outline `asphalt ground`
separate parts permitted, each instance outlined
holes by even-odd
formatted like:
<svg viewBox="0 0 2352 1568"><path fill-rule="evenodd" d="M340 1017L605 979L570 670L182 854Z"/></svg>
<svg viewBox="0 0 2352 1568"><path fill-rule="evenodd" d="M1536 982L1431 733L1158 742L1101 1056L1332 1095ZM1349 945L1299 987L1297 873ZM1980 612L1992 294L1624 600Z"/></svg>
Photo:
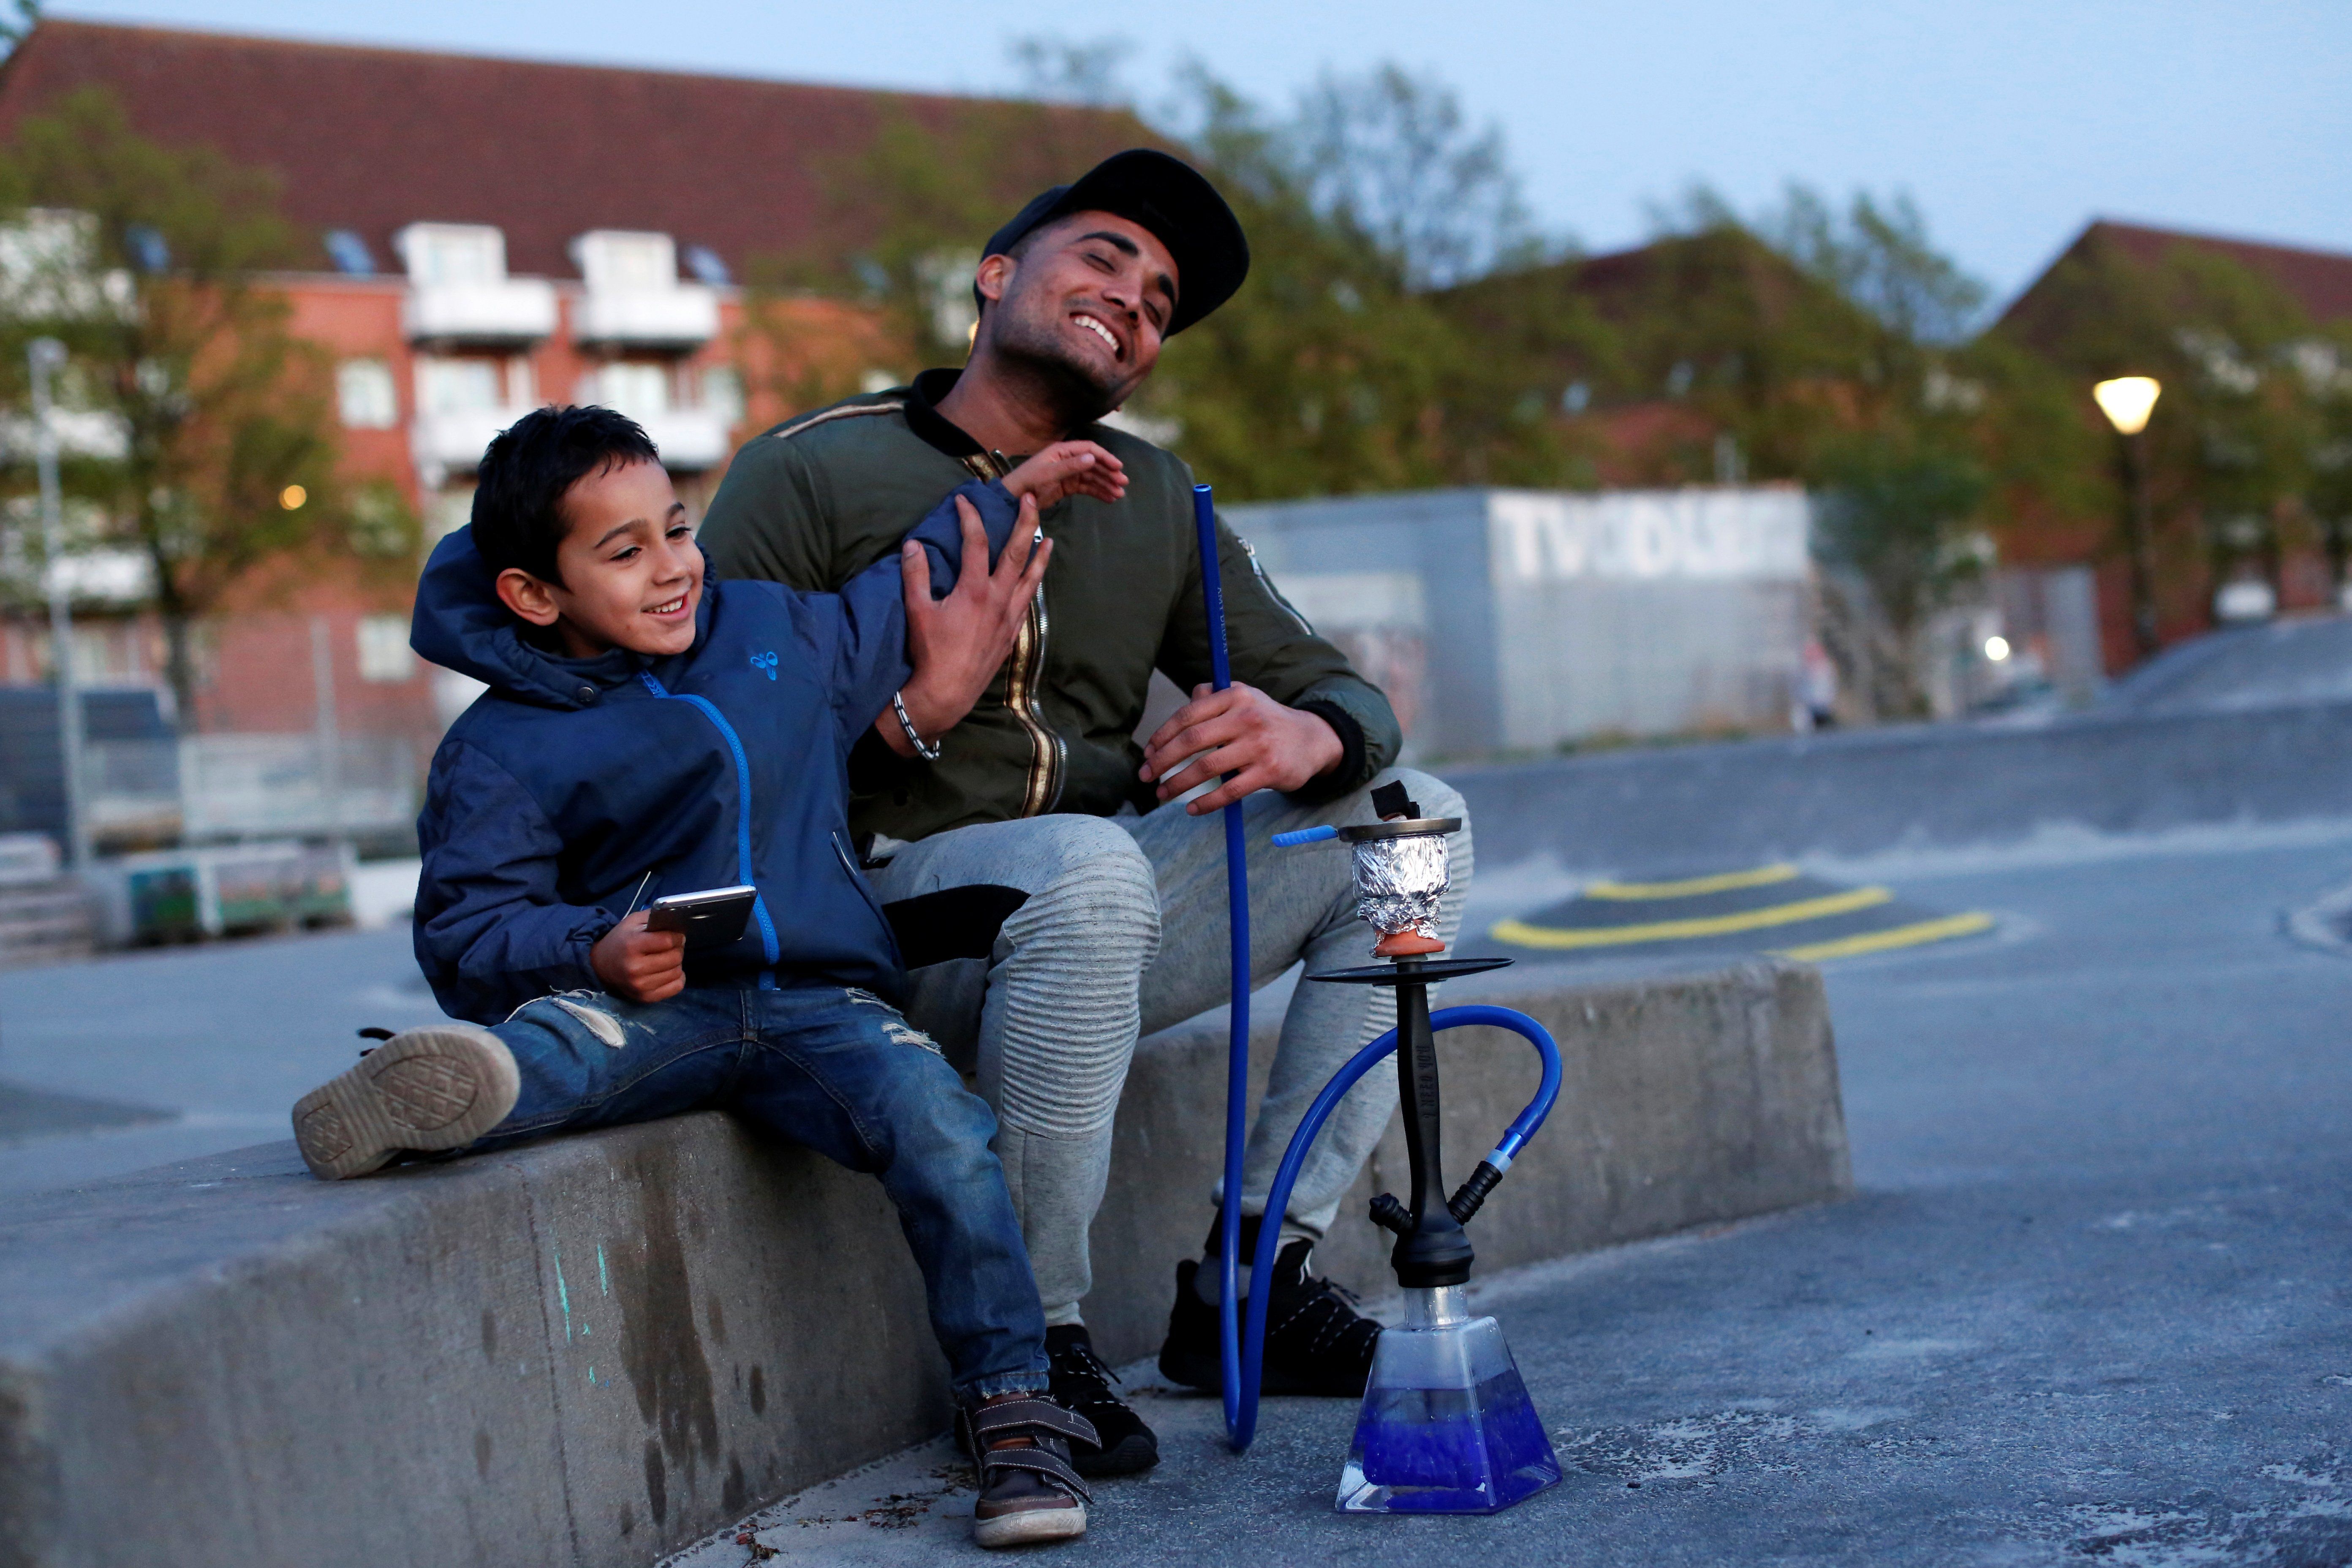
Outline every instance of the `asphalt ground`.
<svg viewBox="0 0 2352 1568"><path fill-rule="evenodd" d="M1595 879L1575 895L1523 915L1499 919L1461 944L1464 956L1544 954L1564 959L1673 952L1715 955L1764 952L1813 963L1984 935L1996 928L1995 918L1982 910L1942 911L1905 900L1882 884L1852 885L1806 874L1795 864L1779 862L1664 878Z"/></svg>
<svg viewBox="0 0 2352 1568"><path fill-rule="evenodd" d="M2289 940L2282 918L2352 880L2352 825L1879 859L1831 868L1840 883L1896 886L1928 908L1995 913L1991 937L1848 959L1827 966L1860 1195L1852 1201L1500 1275L1484 1282L1566 1471L1564 1482L1501 1516L1449 1520L1339 1517L1329 1507L1355 1414L1349 1401L1268 1400L1256 1447L1242 1458L1224 1451L1216 1402L1165 1389L1147 1364L1126 1371L1166 1456L1148 1477L1102 1483L1087 1541L1051 1550L1067 1563L1423 1563L1461 1560L1591 1563L2347 1564L2352 1545L2352 959ZM970 1494L944 1446L931 1445L790 1500L674 1560L695 1568L762 1561L890 1564L964 1557Z"/></svg>

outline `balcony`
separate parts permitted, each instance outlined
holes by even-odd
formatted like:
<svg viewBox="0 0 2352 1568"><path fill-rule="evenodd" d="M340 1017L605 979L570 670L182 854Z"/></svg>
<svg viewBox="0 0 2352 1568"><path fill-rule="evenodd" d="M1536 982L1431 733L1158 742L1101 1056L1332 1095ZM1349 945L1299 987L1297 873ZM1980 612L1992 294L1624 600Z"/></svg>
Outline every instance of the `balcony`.
<svg viewBox="0 0 2352 1568"><path fill-rule="evenodd" d="M730 429L727 418L716 411L701 408L684 408L635 416L659 452L665 467L675 471L702 471L717 467L730 454Z"/></svg>
<svg viewBox="0 0 2352 1568"><path fill-rule="evenodd" d="M677 284L669 287L642 289L602 289L591 287L580 300L573 314L573 336L581 344L616 349L689 351L712 340L719 330L719 306L716 291L701 285Z"/></svg>
<svg viewBox="0 0 2352 1568"><path fill-rule="evenodd" d="M403 329L410 341L492 346L523 346L553 335L558 321L554 286L543 279L507 279L495 280L413 285L403 304Z"/></svg>
<svg viewBox="0 0 2352 1568"><path fill-rule="evenodd" d="M493 437L530 410L524 406L488 406L421 413L411 428L411 457L421 468L468 473L477 468L487 447Z"/></svg>
<svg viewBox="0 0 2352 1568"><path fill-rule="evenodd" d="M412 288L403 306L404 328L410 341L477 345L521 345L545 339L555 331L558 317L554 286L543 279L508 277L502 232L492 226L418 223L408 226L394 236L394 247L404 259Z"/></svg>

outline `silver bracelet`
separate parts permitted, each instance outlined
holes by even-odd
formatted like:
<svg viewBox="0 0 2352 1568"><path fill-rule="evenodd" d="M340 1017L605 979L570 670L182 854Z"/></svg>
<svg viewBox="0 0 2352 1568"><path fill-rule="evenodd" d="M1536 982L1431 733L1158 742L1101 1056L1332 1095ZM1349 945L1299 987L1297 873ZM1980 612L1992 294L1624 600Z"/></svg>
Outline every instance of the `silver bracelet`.
<svg viewBox="0 0 2352 1568"><path fill-rule="evenodd" d="M893 692L891 706L908 740L923 761L936 763L941 755L941 746L936 742L927 743L918 732L903 702L902 692Z"/></svg>

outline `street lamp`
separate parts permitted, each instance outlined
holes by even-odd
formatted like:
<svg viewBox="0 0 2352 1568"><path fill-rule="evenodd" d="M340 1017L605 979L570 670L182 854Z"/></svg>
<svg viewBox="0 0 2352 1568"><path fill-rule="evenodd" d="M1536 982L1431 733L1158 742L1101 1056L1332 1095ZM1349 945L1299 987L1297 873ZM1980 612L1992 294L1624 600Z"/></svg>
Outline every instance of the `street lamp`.
<svg viewBox="0 0 2352 1568"><path fill-rule="evenodd" d="M2127 499L2126 534L2129 564L2133 632L2137 652L2143 658L2158 651L2157 622L2150 558L2150 521L2143 434L2162 389L2156 379L2145 376L2125 376L2098 382L2092 390L2095 401L2119 437Z"/></svg>
<svg viewBox="0 0 2352 1568"><path fill-rule="evenodd" d="M76 872L85 868L89 856L89 836L81 773L83 717L74 659L68 573L66 568L56 431L52 416L50 375L67 362L67 351L58 340L43 337L29 342L27 350L30 377L53 665L55 674L68 859Z"/></svg>

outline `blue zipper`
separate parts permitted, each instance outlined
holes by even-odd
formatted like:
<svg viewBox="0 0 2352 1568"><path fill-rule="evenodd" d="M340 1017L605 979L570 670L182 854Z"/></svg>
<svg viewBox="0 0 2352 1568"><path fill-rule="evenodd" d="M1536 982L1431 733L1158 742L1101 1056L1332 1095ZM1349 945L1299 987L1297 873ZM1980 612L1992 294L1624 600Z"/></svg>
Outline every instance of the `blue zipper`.
<svg viewBox="0 0 2352 1568"><path fill-rule="evenodd" d="M756 887L753 910L760 931L766 966L759 979L760 989L775 989L776 984L773 969L780 958L780 942L762 897L757 892L752 853L751 816L751 781L747 755L737 733L715 704L698 695L669 693L650 671L640 671L640 679L655 698L685 700L700 710L724 737L731 752L739 783L738 843L740 883Z"/></svg>

